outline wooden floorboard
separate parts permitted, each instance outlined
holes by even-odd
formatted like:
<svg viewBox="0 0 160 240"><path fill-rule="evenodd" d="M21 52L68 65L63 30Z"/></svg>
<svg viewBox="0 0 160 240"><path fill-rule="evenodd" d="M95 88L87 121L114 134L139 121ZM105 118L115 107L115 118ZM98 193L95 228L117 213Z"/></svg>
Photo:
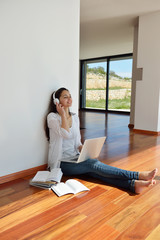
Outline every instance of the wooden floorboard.
<svg viewBox="0 0 160 240"><path fill-rule="evenodd" d="M102 240L125 240L129 239L146 240L160 240L160 170L156 176L157 184L147 189L141 195L136 195L127 191L110 186L100 181L87 177L89 176L74 177L90 188L90 192L85 192L74 195L66 195L59 198L51 191L33 187L29 185L29 181L32 175L6 183L0 185L0 239L9 240L16 239L33 239L82 240ZM107 137L99 159L103 162L110 165L130 170L150 170L156 167L160 168L160 136L153 136L135 133L128 128L129 120L129 115L86 112L80 112L82 142L87 138L91 138L103 136ZM68 177L63 177L64 182Z"/></svg>

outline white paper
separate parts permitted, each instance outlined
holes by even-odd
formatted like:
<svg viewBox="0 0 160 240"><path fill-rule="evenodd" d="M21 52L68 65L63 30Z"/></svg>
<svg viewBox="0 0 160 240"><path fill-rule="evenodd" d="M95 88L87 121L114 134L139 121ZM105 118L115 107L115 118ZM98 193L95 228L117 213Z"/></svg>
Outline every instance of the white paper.
<svg viewBox="0 0 160 240"><path fill-rule="evenodd" d="M63 174L60 168L54 168L51 172L47 171L38 171L34 178L33 177L32 182L42 182L51 181L60 182L61 179Z"/></svg>
<svg viewBox="0 0 160 240"><path fill-rule="evenodd" d="M89 190L88 188L78 181L73 179L70 179L66 181L66 185L68 186L73 190L74 194L75 194L82 191Z"/></svg>
<svg viewBox="0 0 160 240"><path fill-rule="evenodd" d="M49 173L48 171L38 171L34 178L33 177L32 182L45 182L48 177Z"/></svg>
<svg viewBox="0 0 160 240"><path fill-rule="evenodd" d="M52 191L53 189L57 195L60 196L71 193L75 194L74 193L74 192L70 187L65 184L66 183L60 182L62 183L58 183L58 184L51 187Z"/></svg>
<svg viewBox="0 0 160 240"><path fill-rule="evenodd" d="M74 194L78 193L82 191L88 191L89 189L81 183L78 181L73 179L69 179L71 180L68 180L64 183L62 182L55 185L50 188L59 196L62 196L66 194L72 194L70 193Z"/></svg>

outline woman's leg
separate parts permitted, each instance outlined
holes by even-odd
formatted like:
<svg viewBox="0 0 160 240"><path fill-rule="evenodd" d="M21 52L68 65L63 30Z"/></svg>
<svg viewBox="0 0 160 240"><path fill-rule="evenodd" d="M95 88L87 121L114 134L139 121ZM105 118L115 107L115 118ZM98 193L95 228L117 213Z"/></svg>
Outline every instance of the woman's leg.
<svg viewBox="0 0 160 240"><path fill-rule="evenodd" d="M138 172L134 172L121 169L107 165L95 159L89 159L86 161L78 164L74 163L62 162L61 164L62 172L66 175L75 175L86 174L86 173L90 176L95 177L93 178L99 179L108 184L115 185L113 186L124 188L134 192L135 186L135 180L133 179L138 179Z"/></svg>
<svg viewBox="0 0 160 240"><path fill-rule="evenodd" d="M62 171L64 174L65 175L75 175L86 174L89 176L93 177L102 181L108 184L113 185L117 187L124 188L134 192L135 186L135 180L133 179L127 179L126 176L126 171L125 174L125 179L123 179L123 175L120 179L119 173L117 178L116 179L118 171L120 170L121 172L121 169L114 168L107 165L105 165L105 175L101 163L99 167L97 160L87 160L87 161L77 164L73 163L63 162L61 164Z"/></svg>
<svg viewBox="0 0 160 240"><path fill-rule="evenodd" d="M134 189L135 193L139 194L140 193L146 188L151 186L155 184L156 184L156 180L150 179L152 180L144 180L146 181L142 180L135 180L135 184Z"/></svg>
<svg viewBox="0 0 160 240"><path fill-rule="evenodd" d="M95 159L89 159L86 161L78 164L72 163L62 162L61 165L62 170L65 176L66 175L72 175L87 174L95 178L99 179L108 184L127 189L133 192L140 193L144 188L149 186L155 184L155 181L152 181L157 171L157 169L147 172L140 172L140 179L146 180L144 181L138 181L139 177L139 172L129 171L110 166L103 163Z"/></svg>
<svg viewBox="0 0 160 240"><path fill-rule="evenodd" d="M102 181L108 184L113 185L117 187L123 188L131 191L131 192L139 194L140 193L146 188L152 185L156 184L156 181L151 179L152 180L134 180L136 179L129 180L131 179L127 180L119 179L108 178L101 176L98 175L93 173L88 173L89 176L93 177Z"/></svg>
<svg viewBox="0 0 160 240"><path fill-rule="evenodd" d="M94 173L88 173L87 175L100 180L110 185L117 186L115 187L123 188L135 193L135 179L122 179L110 178L98 175Z"/></svg>
<svg viewBox="0 0 160 240"><path fill-rule="evenodd" d="M74 163L62 162L61 165L62 170L65 175L72 175L90 173L94 173L94 174L108 178L121 179L126 180L131 179L138 179L139 177L139 173L134 171L129 171L114 167L107 165L101 162L96 159L89 159L85 161L78 164Z"/></svg>

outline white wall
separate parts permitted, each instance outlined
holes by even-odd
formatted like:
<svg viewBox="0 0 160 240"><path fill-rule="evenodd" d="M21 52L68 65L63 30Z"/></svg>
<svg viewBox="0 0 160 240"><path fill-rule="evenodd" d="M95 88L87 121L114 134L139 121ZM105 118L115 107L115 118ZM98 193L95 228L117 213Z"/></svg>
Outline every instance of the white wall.
<svg viewBox="0 0 160 240"><path fill-rule="evenodd" d="M132 75L132 84L131 91L132 89L131 97L131 101L130 118L130 124L133 125L134 125L135 109L135 104L136 88L136 84L137 80L142 80L142 76L143 70L142 68L137 68L137 60L138 38L138 25L139 24L135 25L134 32L134 36L133 53L133 58Z"/></svg>
<svg viewBox="0 0 160 240"><path fill-rule="evenodd" d="M94 21L81 23L80 32L80 59L94 58L99 57L114 55L129 53L133 52L133 33L134 29L129 26L134 24L130 23L130 21L125 19L120 20L117 23L117 19L103 19L105 20ZM115 21L115 24L112 23Z"/></svg>
<svg viewBox="0 0 160 240"><path fill-rule="evenodd" d="M30 168L41 165L47 162L47 152L48 144L46 140L43 128L43 119L48 106L49 97L52 91L62 86L69 88L74 99L72 110L78 112L78 108L79 66L79 0L11 0L0 0L0 31L1 35L0 40L0 81L1 85L0 90L0 107L1 111L0 124L0 160L1 158L0 176L2 176Z"/></svg>
<svg viewBox="0 0 160 240"><path fill-rule="evenodd" d="M159 112L160 104L160 70L159 66L160 52L160 31L159 27L160 19L160 12L156 12L156 13L140 16L139 21L138 45L137 66L139 68L143 68L142 81L137 81L136 86L136 90L135 113L135 129L138 129L152 131L156 131L156 132L160 131L160 110Z"/></svg>

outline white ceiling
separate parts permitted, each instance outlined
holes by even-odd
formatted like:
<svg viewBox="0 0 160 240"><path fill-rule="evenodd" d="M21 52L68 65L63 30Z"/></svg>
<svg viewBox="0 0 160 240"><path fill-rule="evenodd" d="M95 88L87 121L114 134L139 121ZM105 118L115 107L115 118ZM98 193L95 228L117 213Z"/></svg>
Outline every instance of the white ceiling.
<svg viewBox="0 0 160 240"><path fill-rule="evenodd" d="M80 58L83 59L112 55L120 54L129 53L133 51L133 35L134 27L138 19L138 16L158 11L160 11L160 0L80 0Z"/></svg>
<svg viewBox="0 0 160 240"><path fill-rule="evenodd" d="M160 0L80 0L80 17L81 23L99 20L104 20L116 18L117 23L119 19L126 18L128 22L129 21L135 22L134 21L138 16L149 13L153 12L158 11L160 10Z"/></svg>

